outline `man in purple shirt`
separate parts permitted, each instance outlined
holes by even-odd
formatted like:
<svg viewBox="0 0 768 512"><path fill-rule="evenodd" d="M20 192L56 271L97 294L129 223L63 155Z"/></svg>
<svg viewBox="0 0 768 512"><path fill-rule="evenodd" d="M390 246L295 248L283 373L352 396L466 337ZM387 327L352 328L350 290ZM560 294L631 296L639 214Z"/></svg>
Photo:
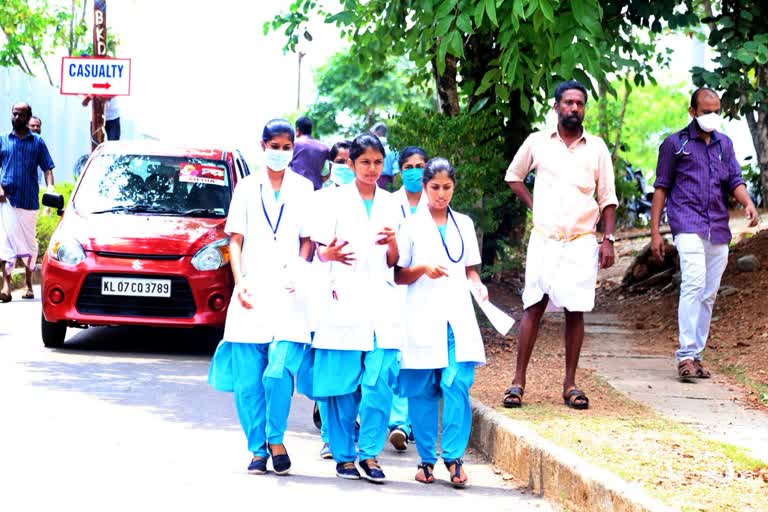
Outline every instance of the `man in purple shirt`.
<svg viewBox="0 0 768 512"><path fill-rule="evenodd" d="M322 181L321 176L322 170L328 158L329 148L320 142L311 137L313 124L309 118L303 116L298 118L295 125L296 129L296 135L293 159L290 164L292 170L305 177L313 183L315 190L322 188Z"/></svg>
<svg viewBox="0 0 768 512"><path fill-rule="evenodd" d="M720 99L712 89L699 88L692 95L689 113L693 119L686 128L667 137L660 146L651 216L652 250L655 257L661 260L664 255L664 243L659 230L661 213L666 201L668 218L680 260L682 278L678 314L680 348L676 352L679 379L686 380L692 378L709 378L712 374L702 366L702 354L708 337L713 307L723 273L726 267L731 236L729 225L728 199L732 195L743 207L750 226L757 225L758 215L746 189L731 141L726 135L718 131L720 123Z"/></svg>

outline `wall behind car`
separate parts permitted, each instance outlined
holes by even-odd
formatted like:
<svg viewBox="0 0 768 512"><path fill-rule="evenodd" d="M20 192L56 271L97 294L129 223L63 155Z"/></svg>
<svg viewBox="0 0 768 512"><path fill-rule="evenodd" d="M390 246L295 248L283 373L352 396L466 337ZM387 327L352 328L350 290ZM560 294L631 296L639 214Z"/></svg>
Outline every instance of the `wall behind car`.
<svg viewBox="0 0 768 512"><path fill-rule="evenodd" d="M0 67L0 131L7 132L11 130L11 110L13 103L26 102L32 106L33 114L42 120L42 134L56 167L54 173L56 181L73 181L73 167L81 155L90 153L89 132L91 109L81 106L82 97L61 95L58 88L51 86L45 79L29 76L17 69ZM130 119L126 119L121 109L121 123L122 139L133 138L133 124Z"/></svg>

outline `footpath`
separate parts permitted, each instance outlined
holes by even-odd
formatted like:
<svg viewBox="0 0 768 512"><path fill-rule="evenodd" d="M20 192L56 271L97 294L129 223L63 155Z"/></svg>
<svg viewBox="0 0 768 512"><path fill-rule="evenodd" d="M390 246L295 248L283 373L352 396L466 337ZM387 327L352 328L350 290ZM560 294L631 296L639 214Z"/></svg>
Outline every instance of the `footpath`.
<svg viewBox="0 0 768 512"><path fill-rule="evenodd" d="M582 354L581 365L594 369L612 386L633 400L641 403L669 418L687 425L709 437L745 449L755 458L768 463L768 415L762 411L749 408L737 398L737 393L715 373L712 379L697 379L682 383L676 376L676 363L672 354L664 356L638 354L633 347L633 338L643 335L641 331L628 329L617 316L610 314L592 314L586 316L586 336Z"/></svg>

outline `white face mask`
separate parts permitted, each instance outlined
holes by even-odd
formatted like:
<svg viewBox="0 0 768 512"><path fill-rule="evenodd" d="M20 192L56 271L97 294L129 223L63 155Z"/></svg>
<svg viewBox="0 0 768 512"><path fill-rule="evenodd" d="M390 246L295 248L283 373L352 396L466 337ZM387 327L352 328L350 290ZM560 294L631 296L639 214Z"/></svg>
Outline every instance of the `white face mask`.
<svg viewBox="0 0 768 512"><path fill-rule="evenodd" d="M274 171L282 171L288 167L293 158L293 150L288 150L284 151L267 148L265 151L266 155L266 164L268 168Z"/></svg>
<svg viewBox="0 0 768 512"><path fill-rule="evenodd" d="M711 113L696 117L697 122L700 128L704 131L708 133L719 129L721 124L721 118L718 113Z"/></svg>

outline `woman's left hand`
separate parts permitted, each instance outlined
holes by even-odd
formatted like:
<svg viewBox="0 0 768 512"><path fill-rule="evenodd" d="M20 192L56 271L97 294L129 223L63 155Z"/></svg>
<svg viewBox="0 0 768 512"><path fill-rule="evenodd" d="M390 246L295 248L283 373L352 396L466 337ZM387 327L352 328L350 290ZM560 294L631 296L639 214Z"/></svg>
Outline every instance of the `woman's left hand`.
<svg viewBox="0 0 768 512"><path fill-rule="evenodd" d="M376 242L376 244L381 245L390 245L396 242L396 235L395 231L388 227L384 227L378 234L379 238Z"/></svg>

